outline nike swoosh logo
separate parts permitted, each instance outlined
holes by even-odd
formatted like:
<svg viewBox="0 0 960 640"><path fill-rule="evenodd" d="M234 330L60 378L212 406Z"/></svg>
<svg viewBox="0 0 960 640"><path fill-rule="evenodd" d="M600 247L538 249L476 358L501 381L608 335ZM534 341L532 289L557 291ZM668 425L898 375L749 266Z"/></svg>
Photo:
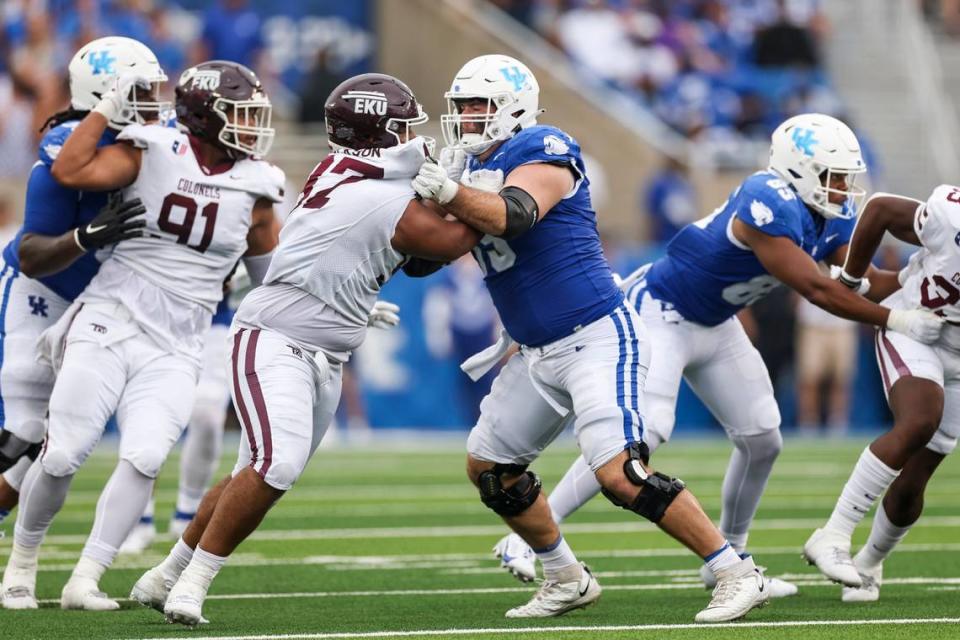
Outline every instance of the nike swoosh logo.
<svg viewBox="0 0 960 640"><path fill-rule="evenodd" d="M582 350L585 346L583 345L578 345L580 346L575 346L575 352L578 352Z"/></svg>
<svg viewBox="0 0 960 640"><path fill-rule="evenodd" d="M828 236L825 238L825 242L828 243L837 238L839 234L833 234L829 236Z"/></svg>
<svg viewBox="0 0 960 640"><path fill-rule="evenodd" d="M589 579L584 587L584 588L579 590L579 594L581 597L585 595L588 590L589 586Z"/></svg>
<svg viewBox="0 0 960 640"><path fill-rule="evenodd" d="M96 233L103 230L103 229L107 228L107 225L103 225L96 227L90 224L88 224L86 231L89 235L90 234Z"/></svg>

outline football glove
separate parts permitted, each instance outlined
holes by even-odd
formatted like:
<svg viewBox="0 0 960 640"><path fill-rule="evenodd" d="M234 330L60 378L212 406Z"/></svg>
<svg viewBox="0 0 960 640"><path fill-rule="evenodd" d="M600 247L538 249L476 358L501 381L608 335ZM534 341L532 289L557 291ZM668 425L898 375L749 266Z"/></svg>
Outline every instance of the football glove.
<svg viewBox="0 0 960 640"><path fill-rule="evenodd" d="M106 92L92 111L102 114L110 123L122 123L130 121L129 112L131 108L130 99L136 88L150 90L151 82L143 76L135 74L125 74L117 77L113 88Z"/></svg>
<svg viewBox="0 0 960 640"><path fill-rule="evenodd" d="M457 149L449 147L445 147L440 151L439 160L439 164L447 174L448 178L456 182L460 182L466 166L466 153L461 149Z"/></svg>
<svg viewBox="0 0 960 640"><path fill-rule="evenodd" d="M459 188L458 184L449 178L446 171L436 163L426 160L421 166L418 173L410 183L417 194L424 199L434 200L441 205L449 203L455 196Z"/></svg>
<svg viewBox="0 0 960 640"><path fill-rule="evenodd" d="M368 317L367 326L382 329L389 329L398 325L400 321L399 312L400 308L398 305L384 301L378 300L374 305Z"/></svg>
<svg viewBox="0 0 960 640"><path fill-rule="evenodd" d="M907 336L921 343L930 344L936 341L939 337L945 318L938 316L931 312L917 309L905 310L891 309L887 321L887 328Z"/></svg>
<svg viewBox="0 0 960 640"><path fill-rule="evenodd" d="M88 251L92 249L100 249L124 240L142 236L146 221L138 216L145 215L146 211L142 201L138 198L125 201L115 199L102 208L95 218L86 225L76 228L74 232L74 239L78 247L84 251Z"/></svg>

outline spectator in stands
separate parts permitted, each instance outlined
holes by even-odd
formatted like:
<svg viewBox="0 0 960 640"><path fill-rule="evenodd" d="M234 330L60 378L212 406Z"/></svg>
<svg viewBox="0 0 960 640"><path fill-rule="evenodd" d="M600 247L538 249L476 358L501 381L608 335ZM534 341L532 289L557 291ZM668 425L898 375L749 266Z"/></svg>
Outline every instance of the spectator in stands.
<svg viewBox="0 0 960 640"><path fill-rule="evenodd" d="M857 349L857 328L855 323L832 315L801 298L797 310L796 354L797 358L797 421L800 432L806 435L816 434L821 425L826 425L827 432L832 435L842 435L846 431L849 415L849 391Z"/></svg>
<svg viewBox="0 0 960 640"><path fill-rule="evenodd" d="M792 21L787 11L786 0L778 0L779 12L777 21L759 30L756 34L754 47L756 65L763 67L801 67L812 68L821 66L813 34L809 29Z"/></svg>
<svg viewBox="0 0 960 640"><path fill-rule="evenodd" d="M261 19L259 13L250 6L249 0L218 0L203 14L203 28L199 45L193 55L193 62L212 59L221 59L234 61L259 71L259 57L264 47L261 35Z"/></svg>
<svg viewBox="0 0 960 640"><path fill-rule="evenodd" d="M299 123L324 123L324 107L326 100L334 89L345 79L338 71L333 64L331 46L318 48L313 66L304 79L300 93Z"/></svg>
<svg viewBox="0 0 960 640"><path fill-rule="evenodd" d="M673 157L667 157L661 169L654 174L645 188L642 198L645 211L651 220L650 239L657 243L667 243L683 226L699 218L700 212L695 189L689 178L689 170L686 164Z"/></svg>

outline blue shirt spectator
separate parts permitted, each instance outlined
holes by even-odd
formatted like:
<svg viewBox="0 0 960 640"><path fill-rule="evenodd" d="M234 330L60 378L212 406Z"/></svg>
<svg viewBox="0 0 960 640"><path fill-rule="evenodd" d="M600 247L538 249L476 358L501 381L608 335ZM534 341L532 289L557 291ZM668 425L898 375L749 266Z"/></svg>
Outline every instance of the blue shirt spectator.
<svg viewBox="0 0 960 640"><path fill-rule="evenodd" d="M666 243L684 226L697 219L700 214L695 190L688 177L686 166L671 157L661 170L653 176L646 188L643 198L646 210L651 217L652 225L650 236L653 241L659 243Z"/></svg>
<svg viewBox="0 0 960 640"><path fill-rule="evenodd" d="M206 59L219 59L235 61L252 68L255 67L257 54L264 47L261 35L261 19L259 14L250 7L248 0L222 0L204 12L203 29L201 38L207 48Z"/></svg>

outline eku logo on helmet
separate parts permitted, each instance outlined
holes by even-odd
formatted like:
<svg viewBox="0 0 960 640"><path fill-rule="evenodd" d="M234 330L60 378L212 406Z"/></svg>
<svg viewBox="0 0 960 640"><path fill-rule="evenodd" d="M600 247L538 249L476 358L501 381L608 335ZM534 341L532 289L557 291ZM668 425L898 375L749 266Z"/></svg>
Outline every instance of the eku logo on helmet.
<svg viewBox="0 0 960 640"><path fill-rule="evenodd" d="M354 113L363 114L379 115L381 116L386 115L388 103L385 94L380 92L366 91L349 91L341 97L343 100L354 100Z"/></svg>
<svg viewBox="0 0 960 640"><path fill-rule="evenodd" d="M193 75L191 79L191 88L197 90L208 91L212 92L217 90L220 84L221 78L221 72L218 70L198 70Z"/></svg>

